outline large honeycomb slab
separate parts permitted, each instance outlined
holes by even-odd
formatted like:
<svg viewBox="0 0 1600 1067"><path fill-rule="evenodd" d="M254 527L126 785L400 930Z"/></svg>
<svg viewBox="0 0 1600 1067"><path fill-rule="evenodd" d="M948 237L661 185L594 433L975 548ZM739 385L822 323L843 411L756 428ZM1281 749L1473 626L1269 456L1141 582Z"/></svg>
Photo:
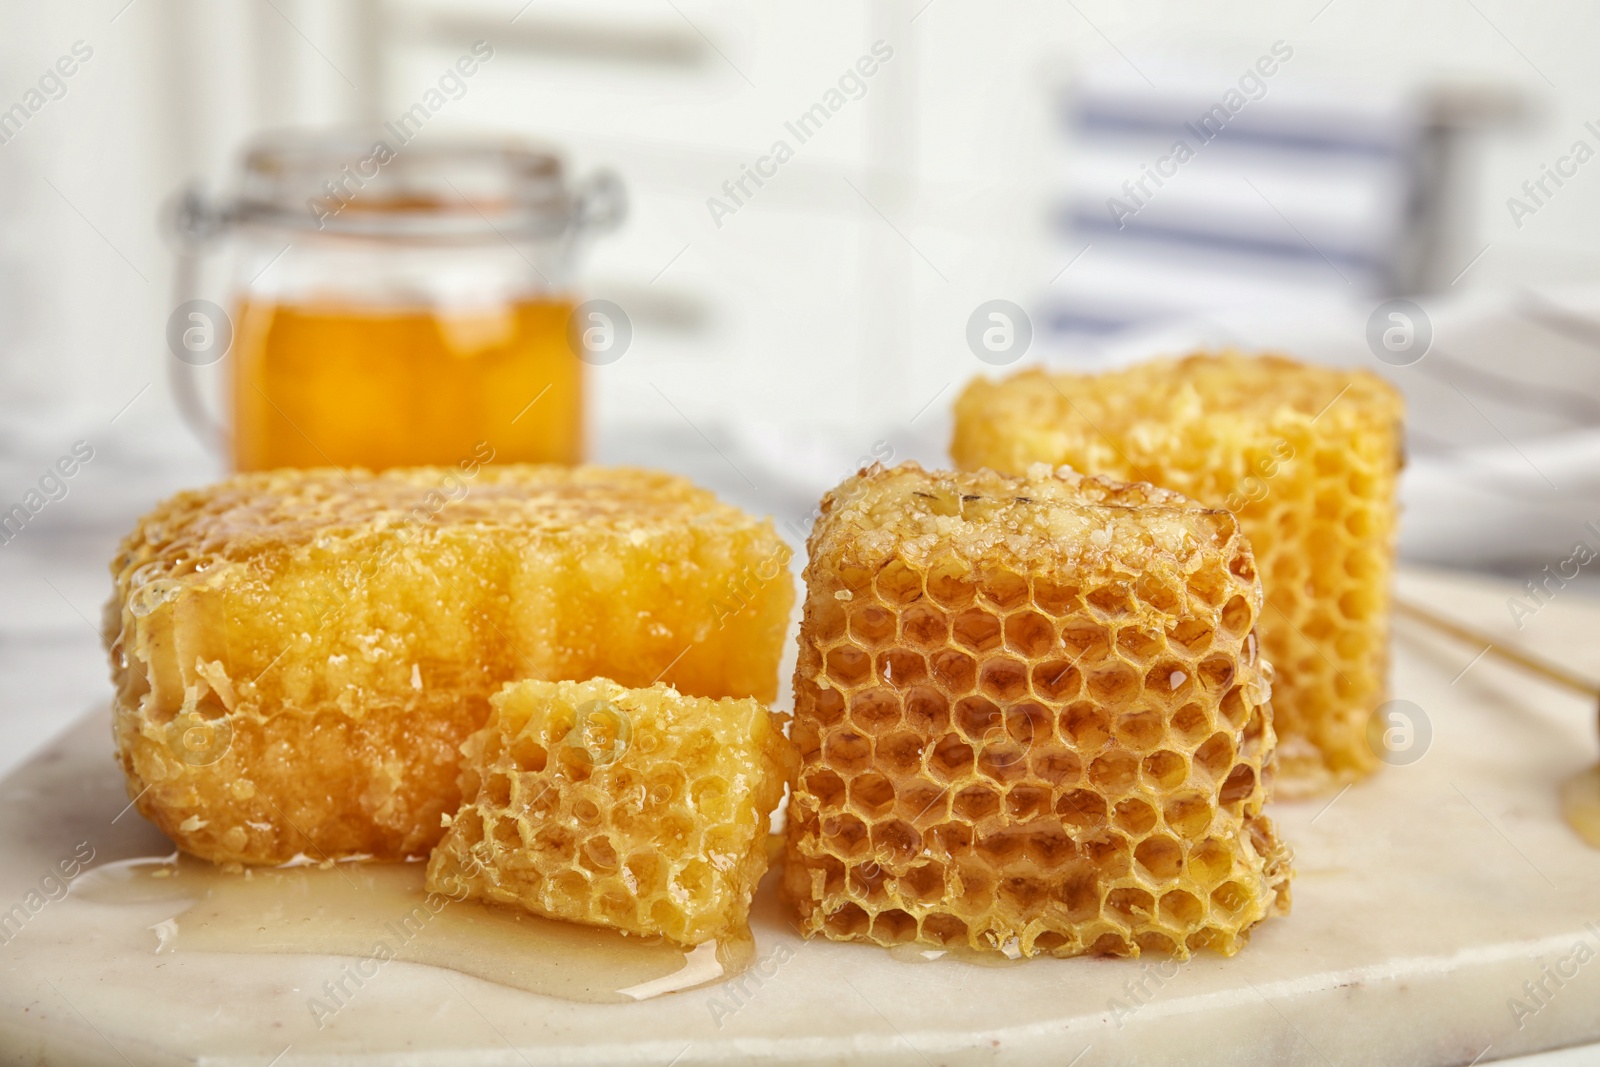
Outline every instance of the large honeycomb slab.
<svg viewBox="0 0 1600 1067"><path fill-rule="evenodd" d="M581 682L519 682L493 697L490 719L463 745L462 806L428 864L429 890L517 905L547 917L666 937L686 946L744 933L752 894L767 866L766 841L771 813L780 800L792 759L790 747L766 707L754 700L688 698L665 685L629 690L604 678Z"/></svg>
<svg viewBox="0 0 1600 1067"><path fill-rule="evenodd" d="M459 467L386 471L289 470L240 476L206 489L178 494L141 520L112 567L117 583L109 608L117 752L139 809L187 852L219 862L282 863L301 853L315 859L365 855L388 860L427 854L442 834L441 815L456 810L460 744L488 716L490 695L510 679L610 677L640 687L660 679L696 696L772 698L794 593L786 548L772 529L679 478L643 470L546 466L484 466L466 461Z"/></svg>
<svg viewBox="0 0 1600 1067"><path fill-rule="evenodd" d="M1389 596L1398 518L1397 482L1402 460L1403 399L1386 382L1367 372L1306 366L1285 358L1227 353L1157 361L1097 376L1026 370L1000 382L973 381L957 402L953 455L959 467L1019 473L1038 461L1125 480L1145 480L1236 513L1257 557L1268 607L1258 623L1265 655L1277 670L1273 703L1279 740L1279 796L1323 794L1375 771L1378 761L1367 739L1367 723L1385 698L1389 632Z"/></svg>
<svg viewBox="0 0 1600 1067"><path fill-rule="evenodd" d="M1011 955L1236 952L1253 924L1288 905L1288 862L1263 809L1274 746L1269 667L1258 655L1254 629L1262 603L1253 557L1233 517L1168 491L1033 467L1026 477L925 471L911 464L865 470L828 494L810 540L792 733L801 761L789 810L784 891L798 908L803 933L886 944L911 941Z"/></svg>

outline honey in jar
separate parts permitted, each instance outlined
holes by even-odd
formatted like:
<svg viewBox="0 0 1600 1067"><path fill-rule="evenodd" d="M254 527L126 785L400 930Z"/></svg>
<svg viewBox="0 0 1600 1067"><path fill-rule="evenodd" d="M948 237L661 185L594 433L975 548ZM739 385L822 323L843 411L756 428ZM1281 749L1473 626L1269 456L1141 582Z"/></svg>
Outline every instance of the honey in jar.
<svg viewBox="0 0 1600 1067"><path fill-rule="evenodd" d="M620 221L623 208L619 184L604 172L573 186L558 156L517 142L478 138L408 142L397 149L379 138L299 131L262 136L243 155L238 195L214 206L191 192L179 209L180 287L197 279L199 255L219 235L235 237L234 290L226 371L228 425L208 428L242 472L280 467L450 465L488 453L497 462L580 462L584 457L584 332L575 328L574 264L585 238ZM185 417L197 424L202 410L190 378L174 380Z"/></svg>
<svg viewBox="0 0 1600 1067"><path fill-rule="evenodd" d="M579 462L583 456L583 364L567 344L570 299L528 297L487 307L391 308L312 302L301 304L244 299L235 318L232 391L235 466L239 471L329 465L373 468L454 463L472 455L479 442L489 442L496 462Z"/></svg>

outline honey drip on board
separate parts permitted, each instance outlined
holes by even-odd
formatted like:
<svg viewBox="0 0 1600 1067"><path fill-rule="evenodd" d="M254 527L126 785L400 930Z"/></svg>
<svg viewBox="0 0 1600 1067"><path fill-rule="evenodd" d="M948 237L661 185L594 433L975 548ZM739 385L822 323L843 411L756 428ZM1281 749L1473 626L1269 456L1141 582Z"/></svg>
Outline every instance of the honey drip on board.
<svg viewBox="0 0 1600 1067"><path fill-rule="evenodd" d="M1590 846L1600 850L1600 764L1577 773L1562 783L1560 791L1561 804L1563 815L1570 827Z"/></svg>
<svg viewBox="0 0 1600 1067"><path fill-rule="evenodd" d="M755 954L749 935L687 948L660 938L629 936L613 930L556 921L517 910L425 892L423 863L343 863L331 866L303 865L229 871L190 857L176 855L111 863L85 873L72 885L71 897L87 904L135 907L170 905L170 913L150 924L152 950L158 953L281 953L353 957L351 965L364 980L372 980L391 959L431 965L534 993L587 1003L627 1003L724 981L747 969Z"/></svg>

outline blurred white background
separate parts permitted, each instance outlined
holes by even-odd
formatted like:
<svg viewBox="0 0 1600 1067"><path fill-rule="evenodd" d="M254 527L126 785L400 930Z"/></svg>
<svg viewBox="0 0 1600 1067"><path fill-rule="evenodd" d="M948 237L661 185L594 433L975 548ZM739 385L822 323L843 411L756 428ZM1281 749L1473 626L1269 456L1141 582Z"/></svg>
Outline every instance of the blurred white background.
<svg viewBox="0 0 1600 1067"><path fill-rule="evenodd" d="M1600 272L1600 204L1586 172L1518 229L1504 202L1600 116L1600 73L1589 54L1600 12L1590 4L1447 0L1402 5L1343 0L1295 3L981 4L967 0L751 5L683 0L447 4L340 0L111 0L11 6L0 17L0 107L13 103L78 40L94 55L0 152L1 385L8 417L94 421L161 376L170 260L155 217L161 200L191 177L222 185L240 141L265 127L394 119L475 39L491 41L497 56L423 136L458 128L509 128L565 148L579 170L606 163L625 175L635 203L625 231L600 245L587 273L592 287L636 309L637 350L598 383L602 418L670 423L678 417L643 380L662 380L685 413L711 421L912 415L951 377L974 369L961 332L972 306L999 295L1033 307L1073 254L1048 225L1066 160L1062 93L1080 71L1110 65L1159 83L1174 56L1224 89L1277 39L1295 49L1273 87L1482 85L1526 100L1529 119L1466 139L1464 204L1451 236L1459 268L1488 247L1455 286L1464 290L1590 277ZM843 109L751 203L717 228L705 204L880 38L895 50L862 99ZM126 417L158 421L171 410L155 388Z"/></svg>

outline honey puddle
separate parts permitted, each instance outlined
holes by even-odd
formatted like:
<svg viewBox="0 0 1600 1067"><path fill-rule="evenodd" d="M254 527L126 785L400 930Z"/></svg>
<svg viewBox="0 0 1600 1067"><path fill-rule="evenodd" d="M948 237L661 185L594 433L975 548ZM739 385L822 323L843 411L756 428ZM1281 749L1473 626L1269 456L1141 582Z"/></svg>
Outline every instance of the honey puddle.
<svg viewBox="0 0 1600 1067"><path fill-rule="evenodd" d="M516 910L425 892L425 863L343 863L327 867L304 865L229 872L204 861L176 855L114 862L85 872L72 884L71 898L91 905L140 907L171 903L171 915L151 925L152 949L159 953L285 953L357 957L361 975L391 959L440 967L533 993L588 1003L627 1003L726 980L747 969L755 955L750 937L683 948L663 939L624 935L617 931L549 920Z"/></svg>
<svg viewBox="0 0 1600 1067"><path fill-rule="evenodd" d="M1577 773L1561 784L1560 795L1563 814L1570 827L1591 847L1600 848L1600 765Z"/></svg>

